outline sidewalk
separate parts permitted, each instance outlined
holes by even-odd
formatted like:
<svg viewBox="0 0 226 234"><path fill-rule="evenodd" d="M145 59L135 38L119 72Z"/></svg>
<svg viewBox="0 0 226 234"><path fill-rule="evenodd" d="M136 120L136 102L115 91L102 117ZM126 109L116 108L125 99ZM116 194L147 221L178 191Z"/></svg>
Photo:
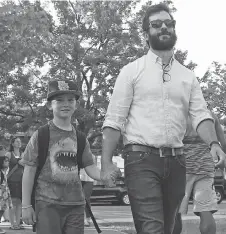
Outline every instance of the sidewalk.
<svg viewBox="0 0 226 234"><path fill-rule="evenodd" d="M112 226L117 223L117 224L121 223L122 224L124 223L125 225L131 223L133 223L133 219L131 218L112 218L98 219L98 216L97 218L97 222L99 225L102 232L102 234L120 234L120 232L109 227L109 226L113 225ZM4 223L0 223L0 228L4 229L6 232L6 234L33 234L31 226L27 225L24 225L25 229L23 230L11 230L9 229L10 225L10 223L5 222L7 223L2 222ZM199 218L198 216L194 215L191 213L189 213L189 214L182 217L182 219L187 221L192 220L198 220ZM224 212L217 212L218 213L214 215L214 217L217 220L223 219L226 219L226 213ZM92 227L85 228L85 234L97 234L97 232L94 227L95 226L90 226Z"/></svg>
<svg viewBox="0 0 226 234"><path fill-rule="evenodd" d="M104 219L97 219L98 224L102 224L111 223L132 223L133 221L133 219L131 218L106 218ZM199 217L193 214L190 214L182 216L182 220L199 220ZM221 219L226 219L226 215L225 212L221 212L223 213L218 213L213 215L216 220Z"/></svg>
<svg viewBox="0 0 226 234"><path fill-rule="evenodd" d="M33 230L32 232L32 227L28 225L24 225L24 229L22 230L11 230L10 227L10 223L6 222L4 223L0 223L0 228L1 228L6 231L6 234L34 234ZM102 234L120 234L121 232L114 230L108 227L103 227L100 225L101 233ZM96 229L92 226L91 227L85 228L85 234L97 234L97 233ZM100 223L98 219L98 224L101 224Z"/></svg>

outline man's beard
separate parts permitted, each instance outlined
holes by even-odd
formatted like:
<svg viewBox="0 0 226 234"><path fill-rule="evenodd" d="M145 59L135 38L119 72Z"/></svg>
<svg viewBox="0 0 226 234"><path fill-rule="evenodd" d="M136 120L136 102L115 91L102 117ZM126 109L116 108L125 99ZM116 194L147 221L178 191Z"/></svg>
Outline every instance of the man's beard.
<svg viewBox="0 0 226 234"><path fill-rule="evenodd" d="M149 44L152 48L152 49L161 51L165 51L173 49L174 45L175 46L177 39L177 37L175 31L172 33L171 33L166 30L162 30L161 33L154 35L150 35L150 32L148 36L149 40ZM160 38L161 35L169 35L170 37L168 39L162 40Z"/></svg>

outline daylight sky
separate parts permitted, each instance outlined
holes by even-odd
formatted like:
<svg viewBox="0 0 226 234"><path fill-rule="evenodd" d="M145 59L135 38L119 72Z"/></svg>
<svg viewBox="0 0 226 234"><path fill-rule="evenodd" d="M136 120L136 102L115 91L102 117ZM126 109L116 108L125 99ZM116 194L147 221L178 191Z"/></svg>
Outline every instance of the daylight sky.
<svg viewBox="0 0 226 234"><path fill-rule="evenodd" d="M192 60L198 64L198 68L195 70L196 74L200 77L202 76L213 61L217 61L224 64L226 63L226 0L173 0L177 11L174 15L177 22L176 28L178 37L177 48L184 50L188 50L188 58ZM156 3L161 1L154 0Z"/></svg>
<svg viewBox="0 0 226 234"><path fill-rule="evenodd" d="M176 28L178 39L176 48L184 50L188 50L188 59L198 64L198 66L195 71L196 75L200 77L203 76L206 71L213 61L217 61L223 64L226 64L226 0L172 0L177 10L178 11L173 14L177 22ZM148 0L141 0L140 6L144 4ZM153 0L153 3L158 3L162 0Z"/></svg>

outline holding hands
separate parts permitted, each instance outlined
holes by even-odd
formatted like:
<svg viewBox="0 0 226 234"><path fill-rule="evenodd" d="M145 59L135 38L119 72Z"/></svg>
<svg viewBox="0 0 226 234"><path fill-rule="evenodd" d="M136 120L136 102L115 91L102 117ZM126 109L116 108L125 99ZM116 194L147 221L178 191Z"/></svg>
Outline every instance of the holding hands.
<svg viewBox="0 0 226 234"><path fill-rule="evenodd" d="M108 162L108 163L103 165L101 170L101 174L100 174L102 182L104 183L106 187L112 187L116 186L116 179L122 176L120 169L112 162Z"/></svg>

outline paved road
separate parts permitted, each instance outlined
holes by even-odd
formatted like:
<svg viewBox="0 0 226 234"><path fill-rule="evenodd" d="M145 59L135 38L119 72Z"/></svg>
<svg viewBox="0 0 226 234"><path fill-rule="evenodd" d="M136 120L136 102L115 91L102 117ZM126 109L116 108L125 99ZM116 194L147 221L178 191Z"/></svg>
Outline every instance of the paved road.
<svg viewBox="0 0 226 234"><path fill-rule="evenodd" d="M109 221L114 220L120 222L120 219L132 219L131 211L130 206L115 206L111 205L107 204L109 205L99 206L93 205L92 208L92 210L94 214L97 219ZM219 205L219 209L215 216L220 217L222 217L226 218L226 201L224 201ZM190 203L189 208L188 214L187 216L191 218L189 219L192 219L198 217L194 215L192 211L193 206Z"/></svg>
<svg viewBox="0 0 226 234"><path fill-rule="evenodd" d="M98 222L101 226L101 222L120 222L120 220L128 221L130 222L132 221L132 217L131 213L130 206L118 206L106 205L107 204L99 206L93 205L92 208L93 212L98 221ZM1 227L5 228L7 230L7 234L15 233L18 234L33 234L33 233L30 227L26 227L26 229L25 230L17 231L16 232L9 229L9 224L7 223L1 223L0 226ZM219 205L219 211L215 215L219 218L226 218L226 201L222 201L224 202ZM106 228L101 227L101 229L103 231L102 234L115 234L119 233L113 230ZM97 233L93 227L91 227L85 229L85 234L92 234ZM197 218L196 217L192 212L192 205L189 205L189 209L188 216L192 218L193 217Z"/></svg>
<svg viewBox="0 0 226 234"><path fill-rule="evenodd" d="M0 226L0 228L4 229L6 232L6 234L34 234L34 231L33 233L31 227L27 226L25 226L25 229L21 230L10 230L9 227L10 227L9 223L1 223ZM102 234L120 234L120 232L112 229L109 227L101 227ZM85 228L85 234L97 234L97 232L95 228L93 227L87 227L89 228Z"/></svg>

